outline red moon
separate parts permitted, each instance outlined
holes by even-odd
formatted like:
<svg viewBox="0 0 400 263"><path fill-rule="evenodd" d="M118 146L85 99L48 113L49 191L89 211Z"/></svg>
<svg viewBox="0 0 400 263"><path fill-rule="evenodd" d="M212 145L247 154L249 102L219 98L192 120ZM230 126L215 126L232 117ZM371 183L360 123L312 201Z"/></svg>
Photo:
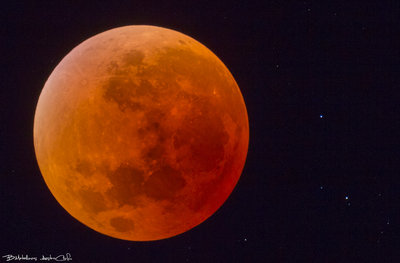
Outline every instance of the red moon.
<svg viewBox="0 0 400 263"><path fill-rule="evenodd" d="M69 52L56 67L47 80L38 100L34 121L34 140L35 152L41 173L50 191L65 210L80 222L94 230L109 236L125 240L142 241L165 239L185 232L200 224L218 210L232 192L242 172L247 154L249 138L249 126L246 108L240 89L226 66L206 47L192 38L176 31L154 26L126 26L106 31L88 39Z"/></svg>

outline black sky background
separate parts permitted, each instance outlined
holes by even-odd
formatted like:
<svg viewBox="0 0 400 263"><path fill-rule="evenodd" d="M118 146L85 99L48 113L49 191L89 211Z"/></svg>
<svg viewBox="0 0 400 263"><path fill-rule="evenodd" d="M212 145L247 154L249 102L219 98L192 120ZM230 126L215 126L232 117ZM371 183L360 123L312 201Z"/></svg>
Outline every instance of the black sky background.
<svg viewBox="0 0 400 263"><path fill-rule="evenodd" d="M38 256L71 253L74 262L400 262L400 192L399 90L400 86L400 1L248 1L182 2L178 4L170 1L80 1L9 1L1 4L0 15L1 44L0 131L0 256L8 254ZM70 216L52 196L41 176L34 154L32 129L35 107L43 85L54 68L70 50L89 37L112 28L136 24L156 25L176 30L194 38L208 47L225 63L237 81L246 103L250 122L250 145L245 167L237 186L225 204L211 218L188 232L169 239L152 242L130 242L107 237L88 228Z"/></svg>

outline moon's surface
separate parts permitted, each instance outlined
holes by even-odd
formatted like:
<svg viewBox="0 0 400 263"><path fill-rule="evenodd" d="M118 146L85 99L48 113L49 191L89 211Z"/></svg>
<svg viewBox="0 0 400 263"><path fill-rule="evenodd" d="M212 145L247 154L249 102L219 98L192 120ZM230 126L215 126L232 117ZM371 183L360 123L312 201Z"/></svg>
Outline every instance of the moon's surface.
<svg viewBox="0 0 400 263"><path fill-rule="evenodd" d="M87 226L103 234L124 240L143 241L163 239L180 234L196 226L212 215L226 200L234 188L242 172L248 150L249 128L246 107L240 90L228 69L210 50L192 38L172 30L151 26L126 26L104 32L86 40L67 54L50 75L39 97L34 120L34 143L37 160L45 182L56 199L72 216Z"/></svg>

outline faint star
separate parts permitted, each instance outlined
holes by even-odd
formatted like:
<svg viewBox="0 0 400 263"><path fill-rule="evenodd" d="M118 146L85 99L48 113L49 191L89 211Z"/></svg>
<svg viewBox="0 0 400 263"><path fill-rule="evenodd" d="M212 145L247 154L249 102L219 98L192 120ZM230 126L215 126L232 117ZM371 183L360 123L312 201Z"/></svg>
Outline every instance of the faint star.
<svg viewBox="0 0 400 263"><path fill-rule="evenodd" d="M322 113L321 115L318 116L322 119L323 117Z"/></svg>
<svg viewBox="0 0 400 263"><path fill-rule="evenodd" d="M350 198L347 196L345 196L345 199L348 200Z"/></svg>
<svg viewBox="0 0 400 263"><path fill-rule="evenodd" d="M320 189L323 190L323 186L320 186Z"/></svg>
<svg viewBox="0 0 400 263"><path fill-rule="evenodd" d="M244 238L244 241L247 242L247 238Z"/></svg>

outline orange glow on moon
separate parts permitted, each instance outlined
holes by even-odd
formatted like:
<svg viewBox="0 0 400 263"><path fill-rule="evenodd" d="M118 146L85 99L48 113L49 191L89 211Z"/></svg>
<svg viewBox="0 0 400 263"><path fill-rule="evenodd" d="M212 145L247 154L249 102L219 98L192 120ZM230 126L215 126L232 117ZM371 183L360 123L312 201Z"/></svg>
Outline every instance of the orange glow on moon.
<svg viewBox="0 0 400 263"><path fill-rule="evenodd" d="M37 160L45 182L56 199L72 216L87 226L103 234L120 239L139 241L159 240L180 234L198 225L212 215L226 200L234 188L241 174L247 154L249 135L248 117L244 101L238 86L227 68L210 50L192 38L172 30L151 26L126 26L107 31L90 38L73 49L56 67L45 84L37 105L34 122L34 143Z"/></svg>

